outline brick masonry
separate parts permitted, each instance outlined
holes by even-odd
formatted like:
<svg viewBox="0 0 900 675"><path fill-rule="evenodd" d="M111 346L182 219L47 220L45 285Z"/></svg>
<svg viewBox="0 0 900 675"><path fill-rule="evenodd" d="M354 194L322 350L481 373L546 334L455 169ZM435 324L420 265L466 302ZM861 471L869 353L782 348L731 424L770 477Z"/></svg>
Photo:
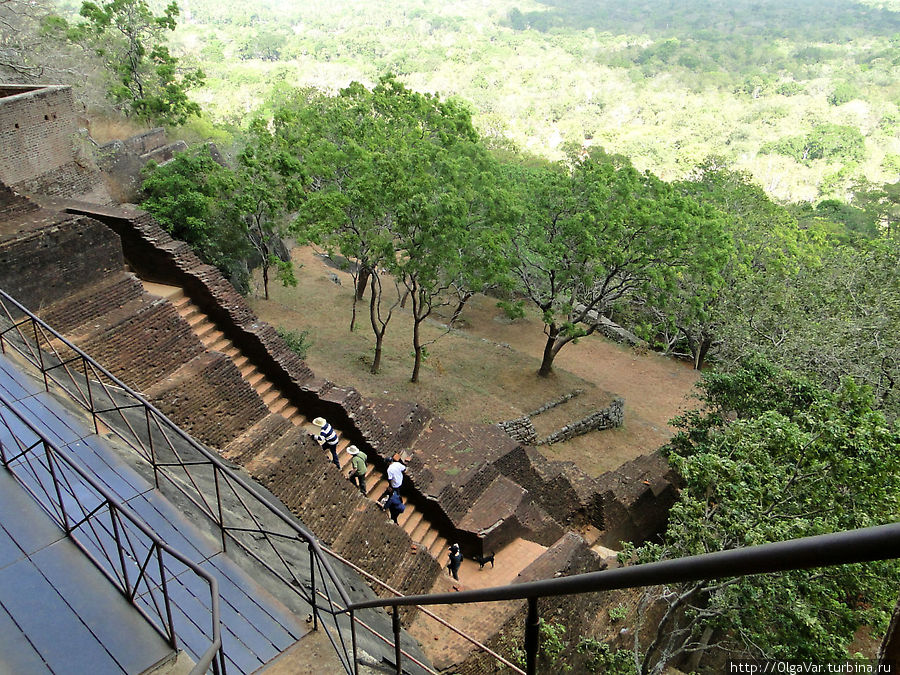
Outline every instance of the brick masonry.
<svg viewBox="0 0 900 675"><path fill-rule="evenodd" d="M78 152L78 130L71 87L65 86L7 87L0 84L0 181L20 192L70 197L80 196L104 203L109 201L98 169L89 158Z"/></svg>

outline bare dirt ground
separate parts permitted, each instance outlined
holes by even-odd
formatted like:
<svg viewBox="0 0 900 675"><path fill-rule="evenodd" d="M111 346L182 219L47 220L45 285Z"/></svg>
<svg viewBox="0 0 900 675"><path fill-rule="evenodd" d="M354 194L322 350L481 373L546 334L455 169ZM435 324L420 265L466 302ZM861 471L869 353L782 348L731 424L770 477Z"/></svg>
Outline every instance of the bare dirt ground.
<svg viewBox="0 0 900 675"><path fill-rule="evenodd" d="M556 358L554 373L546 379L536 376L545 339L536 313L511 322L496 306L495 299L476 295L463 311L461 329L447 333L443 323L452 308L443 308L426 327L426 337L437 341L430 345L418 384L409 383L413 362L411 319L408 309L396 309L387 330L381 373L369 374L375 344L368 318L368 298L358 305L357 330L349 332L352 300L352 279L308 247L294 249L294 260L301 266L296 289L270 284L270 299L251 298L249 302L261 319L287 330L308 330L311 344L306 360L317 375L357 389L366 396L419 401L447 419L493 423L517 417L578 388L585 392L563 405L534 419L541 436L608 405L615 395L625 398L625 424L619 429L591 433L568 442L539 447L549 458L571 460L592 476L600 475L639 455L656 450L672 434L667 421L694 404L690 396L698 375L688 364L651 353L642 353L594 335L564 347Z"/></svg>

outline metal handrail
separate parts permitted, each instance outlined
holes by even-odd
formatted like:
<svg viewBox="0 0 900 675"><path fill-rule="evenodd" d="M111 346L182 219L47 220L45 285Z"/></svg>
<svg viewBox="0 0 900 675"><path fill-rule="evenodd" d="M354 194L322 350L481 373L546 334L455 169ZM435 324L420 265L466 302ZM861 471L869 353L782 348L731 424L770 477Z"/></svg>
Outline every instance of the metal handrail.
<svg viewBox="0 0 900 675"><path fill-rule="evenodd" d="M24 448L13 458L8 458L4 445L0 441L0 459L5 467L48 513L52 517L59 516L57 521L72 540L100 571L167 641L173 649L178 647L162 556L163 552L179 562L208 584L210 591L211 638L209 647L199 657L190 675L199 675L208 671L211 665L215 675L226 672L222 644L218 584L215 578L165 542L123 503L80 466L14 407L12 403L0 391L0 420L19 445L25 443L4 416L4 410L11 412L39 441ZM115 534L111 538L116 546L116 551L123 568L121 579L111 573L74 537L74 532L99 514L102 506L109 509ZM40 444L47 458L48 473L53 485L59 511L56 515L16 473L11 465L16 459L25 459L27 455L35 451ZM62 483L62 478L53 468L53 459L62 462L103 499L103 504L94 507L78 523L70 523L62 492L78 501L78 496L68 483L68 491ZM134 549L126 550L116 528L118 518L123 517L153 543L132 588L129 587L127 572L124 568L124 556L128 554L137 565ZM157 625L136 602L140 582L144 578L152 599L152 589L145 570L155 550L158 561L161 591L163 595L165 616L156 607L161 626ZM95 536L99 536L96 528L90 527ZM115 565L112 560L107 559L111 566Z"/></svg>
<svg viewBox="0 0 900 675"><path fill-rule="evenodd" d="M323 625L347 672L356 672L355 632L348 650L336 620L351 602L340 579L334 571L315 537L283 512L268 496L261 494L242 478L231 471L219 458L181 429L153 405L0 288L0 301L10 326L0 332L0 349L4 354L8 345L41 372L47 391L51 380L61 387L69 397L91 414L98 434L101 424L137 452L142 459L152 466L157 486L160 478L164 478L202 512L219 529L223 551L231 540L312 606L315 629L324 614L332 616L337 642L326 624ZM311 559L321 570L324 580L335 588L341 603L338 609L329 599L329 606L321 606L316 601L315 574L308 598L304 593L304 580L298 578L279 549L275 539L301 540L309 547ZM254 528L237 527L231 528L226 524L222 501L223 481L253 522ZM234 533L249 532L262 535L281 563L284 573L275 569L260 557L256 551L239 540ZM190 467L201 465L211 468L215 485L215 504L209 503L190 471ZM289 529L289 535L273 532L263 527L247 502L259 505ZM146 445L123 410L143 409L147 443ZM172 443L168 433L185 444L197 455L197 459L185 461ZM109 407L99 408L90 382L98 383L110 403ZM188 490L165 471L179 467L194 490ZM164 448L154 447L154 432L159 432L167 443ZM158 458L164 451L174 455L177 461L167 462ZM118 414L115 424L103 419L101 414ZM78 361L81 371L76 378L69 366ZM7 337L13 331L22 342L21 347ZM131 399L124 405L116 404L116 396ZM10 307L15 308L24 318L14 319ZM65 381L55 374L61 369L69 376ZM42 346L51 352L45 356ZM23 326L30 328L26 337Z"/></svg>
<svg viewBox="0 0 900 675"><path fill-rule="evenodd" d="M308 543L313 566L311 600L316 621L321 610L334 617L345 612L350 617L354 673L356 669L356 650L355 623L364 624L354 615L358 610L380 607L392 607L398 674L402 668L399 644L398 607L514 600L528 600L525 645L528 675L535 672L538 635L537 598L627 588L634 588L685 581L737 576L896 558L900 558L900 523L701 555L555 579L451 593L413 595L351 602L324 555L327 551L305 529L286 517L269 498L256 492L243 479L235 475L205 448L185 433L152 405L0 289L0 299L6 298L26 316L33 326L35 342L39 345L37 327L49 333L77 355L69 361L80 359L114 383L123 393L135 399L144 409L149 420L150 416L170 429L204 458L204 463L215 467L217 480L220 474L243 489ZM314 598L324 595L315 587L315 564L324 569L338 591L343 608L329 599L330 607L320 607ZM41 370L46 383L53 369L61 366L67 369L68 362L59 357L60 364L47 368L43 362L42 351L38 348L30 361ZM227 534L238 543L223 522L219 497L219 517L188 496L221 529L223 548ZM15 327L23 341L28 342L6 309L13 326L0 334L0 348L4 348L4 334ZM274 548L269 536L280 537L285 535L267 531L257 522L256 532L263 534ZM101 412L66 390L97 418ZM157 462L151 451L151 457L143 457L152 464L155 471L170 464ZM248 553L265 565L253 552L245 548ZM328 634L336 651L340 652L333 638ZM186 462L171 464L185 468ZM174 486L188 494L172 480Z"/></svg>
<svg viewBox="0 0 900 675"><path fill-rule="evenodd" d="M461 592L374 599L355 603L349 609L354 611L375 607L391 607L395 613L400 606L455 604L495 601L528 600L525 636L525 647L528 675L535 673L539 623L537 599L546 597L652 586L709 579L716 579L900 558L900 522L883 525L698 555L552 579Z"/></svg>

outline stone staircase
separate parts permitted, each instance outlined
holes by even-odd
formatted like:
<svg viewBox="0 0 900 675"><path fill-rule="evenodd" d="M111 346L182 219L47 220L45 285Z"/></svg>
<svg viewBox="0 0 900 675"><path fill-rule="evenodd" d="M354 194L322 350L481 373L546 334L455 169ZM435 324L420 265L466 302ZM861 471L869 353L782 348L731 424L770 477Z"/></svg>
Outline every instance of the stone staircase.
<svg viewBox="0 0 900 675"><path fill-rule="evenodd" d="M271 413L280 415L295 425L303 428L310 433L315 431L311 421L274 386L224 333L207 314L190 299L179 287L143 281L143 285L148 293L167 299L207 349L220 352L230 358L240 372L242 377L256 392ZM412 504L407 502L405 511L398 517L398 523L410 536L413 541L430 552L439 562L443 562L442 556L449 543L430 520ZM366 477L366 497L377 502L386 492L388 485L386 476L378 472L370 461ZM345 449L350 443L339 429L335 429L341 438L337 450L342 472L346 475L349 471L350 456Z"/></svg>

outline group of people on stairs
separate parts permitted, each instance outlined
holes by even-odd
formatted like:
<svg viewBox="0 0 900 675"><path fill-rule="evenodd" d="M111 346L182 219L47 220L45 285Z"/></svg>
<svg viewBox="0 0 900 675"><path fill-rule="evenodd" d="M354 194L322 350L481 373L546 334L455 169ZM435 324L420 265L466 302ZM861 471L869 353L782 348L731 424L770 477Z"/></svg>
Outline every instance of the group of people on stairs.
<svg viewBox="0 0 900 675"><path fill-rule="evenodd" d="M405 472L407 468L400 454L395 452L387 469L388 489L378 501L383 510L389 511L391 519L397 525L399 516L406 508L401 496L401 489ZM340 464L337 453L339 436L329 422L324 417L318 417L313 420L313 425L319 429L319 434L313 434L314 440L331 454L331 460L340 470ZM365 497L367 493L365 480L367 467L367 455L355 445L348 445L347 452L351 457L348 479L358 487ZM459 545L454 543L449 550L449 561L447 567L454 579L458 581L458 571L462 561Z"/></svg>

